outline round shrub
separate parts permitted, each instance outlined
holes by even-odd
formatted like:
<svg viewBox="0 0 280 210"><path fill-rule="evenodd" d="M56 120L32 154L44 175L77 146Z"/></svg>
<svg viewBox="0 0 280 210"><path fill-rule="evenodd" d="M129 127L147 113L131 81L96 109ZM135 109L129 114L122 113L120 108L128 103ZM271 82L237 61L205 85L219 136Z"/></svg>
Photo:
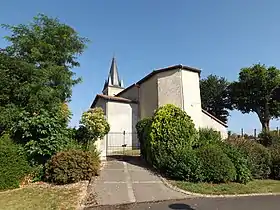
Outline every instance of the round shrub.
<svg viewBox="0 0 280 210"><path fill-rule="evenodd" d="M186 112L175 106L176 105L167 104L157 109L152 119L151 125L147 129L147 141L144 142L147 157L147 161L156 167L162 161L168 157L177 147L184 148L184 147L189 148L196 144L197 140L197 132L191 119L186 113ZM166 157L161 154L166 154Z"/></svg>
<svg viewBox="0 0 280 210"><path fill-rule="evenodd" d="M31 168L29 165L25 155L23 153L21 147L13 142L8 135L4 134L0 139L0 190L18 188L22 179L31 172Z"/></svg>
<svg viewBox="0 0 280 210"><path fill-rule="evenodd" d="M90 180L93 176L98 175L99 165L97 167L95 162L100 160L94 160L93 156L90 152L78 150L70 150L72 151L61 152L51 157L51 159L47 162L46 166L45 177L47 181L57 184L63 184L74 183L83 180Z"/></svg>
<svg viewBox="0 0 280 210"><path fill-rule="evenodd" d="M274 145L270 147L272 163L271 164L271 175L273 179L280 179L280 144L274 144Z"/></svg>
<svg viewBox="0 0 280 210"><path fill-rule="evenodd" d="M223 151L230 159L234 165L236 170L236 177L235 181L241 183L245 184L252 180L252 176L249 165L249 162L246 156L241 153L238 148L234 146L224 142L218 142L219 145Z"/></svg>
<svg viewBox="0 0 280 210"><path fill-rule="evenodd" d="M253 178L258 179L264 179L268 178L271 172L270 170L271 162L271 156L269 150L269 149L258 143L251 140L244 139L240 138L235 138L237 139L233 139L229 140L229 143L238 147L241 152L246 156L249 162L249 167L252 174Z"/></svg>
<svg viewBox="0 0 280 210"><path fill-rule="evenodd" d="M178 148L172 155L166 155L167 158L166 158L162 167L162 171L169 177L176 180L198 182L203 180L202 165L195 152L193 149L182 149Z"/></svg>
<svg viewBox="0 0 280 210"><path fill-rule="evenodd" d="M197 151L198 158L202 161L203 169L204 181L208 182L217 183L221 183L225 182L234 181L236 178L236 171L234 165L230 159L223 151L218 145L206 145L206 146L199 148Z"/></svg>

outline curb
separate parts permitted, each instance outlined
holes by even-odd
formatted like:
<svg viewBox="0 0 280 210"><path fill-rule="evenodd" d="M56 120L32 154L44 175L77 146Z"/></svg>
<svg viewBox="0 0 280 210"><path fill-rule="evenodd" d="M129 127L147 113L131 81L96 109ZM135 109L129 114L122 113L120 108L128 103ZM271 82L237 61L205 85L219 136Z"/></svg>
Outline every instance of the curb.
<svg viewBox="0 0 280 210"><path fill-rule="evenodd" d="M260 193L242 194L229 194L219 195L205 194L195 193L188 191L186 191L171 184L167 179L163 177L159 174L156 175L161 179L161 180L164 184L164 185L173 190L184 194L186 195L198 197L211 198L227 198L244 197L262 196L268 196L270 195L275 196L280 195L280 193Z"/></svg>
<svg viewBox="0 0 280 210"><path fill-rule="evenodd" d="M83 198L80 203L79 206L78 210L82 210L88 207L89 206L95 206L95 204L94 205L90 204L87 204L87 200L92 198L89 197L94 196L96 196L96 193L93 191L92 190L96 180L98 177L99 176L95 176L90 180L89 180L87 184L85 196L84 194ZM100 169L99 169L100 171L106 166L107 162L105 161L101 161ZM95 202L95 200L93 201Z"/></svg>

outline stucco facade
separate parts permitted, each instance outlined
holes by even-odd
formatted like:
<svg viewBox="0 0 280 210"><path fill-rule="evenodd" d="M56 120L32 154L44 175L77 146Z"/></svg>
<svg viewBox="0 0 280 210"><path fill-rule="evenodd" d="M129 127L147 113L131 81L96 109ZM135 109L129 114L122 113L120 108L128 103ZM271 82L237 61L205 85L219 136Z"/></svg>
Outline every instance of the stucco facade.
<svg viewBox="0 0 280 210"><path fill-rule="evenodd" d="M173 104L181 108L183 107L183 95L181 81L181 75L182 73L180 69L175 69L177 70L172 70L164 72L159 72L158 75L158 103L158 107L162 106L166 104Z"/></svg>
<svg viewBox="0 0 280 210"><path fill-rule="evenodd" d="M199 74L197 73L192 72L184 70L181 70L181 72L182 78L181 78L183 94L183 108L193 121L197 129L202 126L202 122L201 118L202 113L201 104L200 92L199 81Z"/></svg>
<svg viewBox="0 0 280 210"><path fill-rule="evenodd" d="M155 75L150 78L150 79L139 85L140 91L139 89L140 94L139 99L140 119L144 119L142 118L153 116L155 110L157 109L158 105L158 80L157 75Z"/></svg>
<svg viewBox="0 0 280 210"><path fill-rule="evenodd" d="M109 87L107 87L103 92L104 95L114 96L118 94L119 93L125 89L123 88L111 86Z"/></svg>
<svg viewBox="0 0 280 210"><path fill-rule="evenodd" d="M226 124L216 119L214 119L215 117L208 113L203 111L202 114L202 120L203 126L201 127L208 128L213 128L215 130L219 131L223 139L227 138L228 137L228 133L227 126Z"/></svg>
<svg viewBox="0 0 280 210"><path fill-rule="evenodd" d="M130 148L139 146L136 134L136 123L141 119L152 116L157 108L166 104L173 104L184 110L192 119L197 129L202 128L212 128L220 132L223 138L227 138L227 125L205 111L201 107L201 102L199 81L200 77L200 70L186 66L178 65L156 70L137 82L125 89L120 86L111 86L107 84L122 84L117 80L118 76L115 60L111 67L109 76L104 86L103 95L97 95L91 107L102 107L105 113L106 118L110 125L110 133L104 139L99 142L98 146L103 156L108 155L109 148L120 148L124 143ZM123 132L126 134L124 138Z"/></svg>

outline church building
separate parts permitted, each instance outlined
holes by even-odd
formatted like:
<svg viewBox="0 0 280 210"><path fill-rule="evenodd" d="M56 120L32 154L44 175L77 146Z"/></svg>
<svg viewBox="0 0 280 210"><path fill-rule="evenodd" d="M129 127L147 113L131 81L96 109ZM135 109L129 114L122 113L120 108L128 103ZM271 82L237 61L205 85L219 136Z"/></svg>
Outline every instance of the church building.
<svg viewBox="0 0 280 210"><path fill-rule="evenodd" d="M201 108L201 102L199 81L201 70L195 68L182 65L176 65L154 70L143 78L128 87L124 87L123 83L120 79L115 57L113 58L107 80L106 80L101 94L97 94L90 108L101 107L104 111L107 120L110 125L110 133L104 139L100 139L98 143L98 148L101 152L101 157L105 158L112 152L110 148L121 148L125 142L125 146L132 148L139 146L135 126L138 121L146 117L152 116L157 108L166 104L173 104L184 110L192 119L197 129L200 127L207 128L212 128L220 132L223 138L227 138L227 125ZM125 140L122 138L111 138L113 133L125 133Z"/></svg>

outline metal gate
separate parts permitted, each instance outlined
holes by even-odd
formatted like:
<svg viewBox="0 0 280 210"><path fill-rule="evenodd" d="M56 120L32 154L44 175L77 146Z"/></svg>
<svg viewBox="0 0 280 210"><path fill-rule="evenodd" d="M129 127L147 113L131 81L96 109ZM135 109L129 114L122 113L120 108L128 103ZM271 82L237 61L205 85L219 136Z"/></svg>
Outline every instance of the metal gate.
<svg viewBox="0 0 280 210"><path fill-rule="evenodd" d="M140 154L140 146L139 141L137 137L137 133L132 132L128 132L122 131L124 132L109 132L106 137L106 156L139 156Z"/></svg>

